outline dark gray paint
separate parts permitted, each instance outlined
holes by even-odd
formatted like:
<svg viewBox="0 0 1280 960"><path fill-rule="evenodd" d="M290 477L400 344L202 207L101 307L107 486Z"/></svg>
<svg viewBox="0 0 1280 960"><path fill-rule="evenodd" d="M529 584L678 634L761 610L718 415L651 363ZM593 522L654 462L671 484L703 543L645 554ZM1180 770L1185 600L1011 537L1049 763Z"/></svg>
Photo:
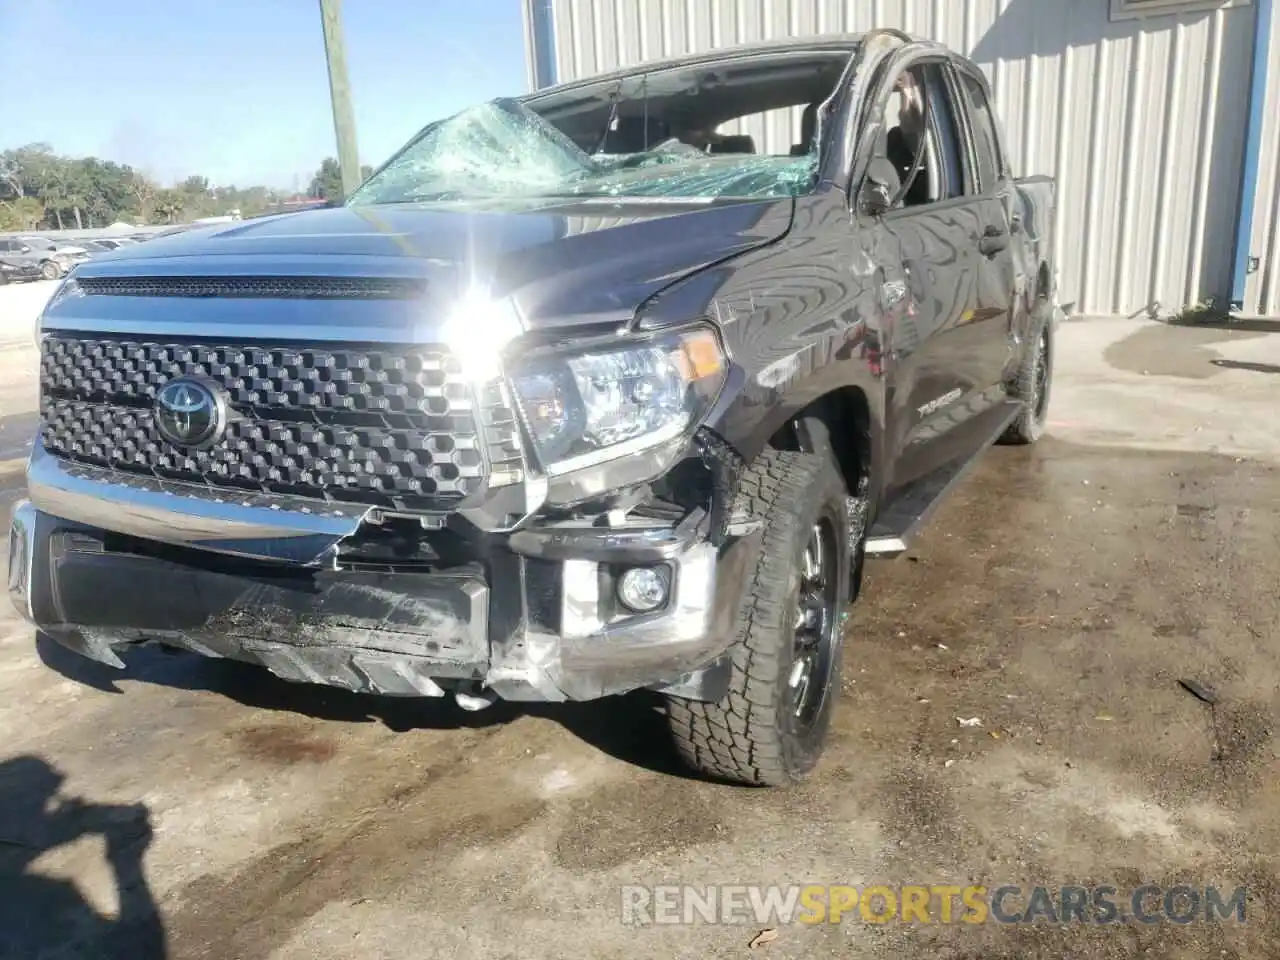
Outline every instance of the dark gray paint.
<svg viewBox="0 0 1280 960"><path fill-rule="evenodd" d="M82 276L296 275L418 277L429 284L425 301L311 302L83 297L56 302L46 320L50 327L135 333L221 330L227 336L261 335L386 342L432 340L459 293L475 283L517 302L531 337L613 336L709 319L719 328L735 369L708 424L748 461L803 408L834 390L860 391L870 415L874 496L881 501L937 464L932 443L1003 397L1003 383L1020 353L1020 336L1037 301L1051 296L1052 185L1044 180L1016 183L1004 175L977 195L874 219L859 213L856 197L880 127L876 119L897 71L922 59L949 61L970 72L977 69L937 45L880 35L865 43L843 39L852 56L844 81L823 109L821 181L811 194L794 199L700 203L562 202L466 208L418 205L321 209L188 232L112 254L79 269ZM1008 247L988 257L978 247L987 230L1008 236ZM922 414L931 402L959 392L955 402ZM965 116L957 133L974 149Z"/></svg>

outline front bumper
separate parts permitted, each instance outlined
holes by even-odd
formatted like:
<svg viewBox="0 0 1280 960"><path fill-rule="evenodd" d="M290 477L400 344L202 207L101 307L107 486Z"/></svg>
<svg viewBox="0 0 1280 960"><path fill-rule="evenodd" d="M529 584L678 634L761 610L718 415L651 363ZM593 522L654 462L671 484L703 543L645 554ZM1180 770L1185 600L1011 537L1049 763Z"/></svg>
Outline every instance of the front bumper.
<svg viewBox="0 0 1280 960"><path fill-rule="evenodd" d="M733 583L741 577L746 541L718 548L693 534L673 530L638 533L592 530L575 533L568 541L530 531L498 542L471 563L432 573L339 569L258 560L211 551L194 539L180 544L108 532L103 526L64 519L24 500L13 510L7 591L24 618L66 647L105 664L122 667L119 646L154 640L209 656L254 662L287 679L385 695L426 696L484 688L510 700L587 700L644 687L670 688L692 697L719 695L704 678L729 644ZM613 599L612 578L620 564L665 563L674 583L668 604L654 615L625 615ZM276 509L270 519L277 534L290 521ZM266 529L254 529L248 537L259 546Z"/></svg>

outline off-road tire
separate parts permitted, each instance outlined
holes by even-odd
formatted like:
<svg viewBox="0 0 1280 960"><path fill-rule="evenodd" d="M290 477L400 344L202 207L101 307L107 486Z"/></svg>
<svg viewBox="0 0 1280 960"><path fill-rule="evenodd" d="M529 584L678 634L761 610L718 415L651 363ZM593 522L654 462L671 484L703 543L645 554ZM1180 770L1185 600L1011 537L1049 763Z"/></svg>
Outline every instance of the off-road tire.
<svg viewBox="0 0 1280 960"><path fill-rule="evenodd" d="M755 785L784 786L803 780L814 767L822 751L840 688L840 621L849 601L851 558L846 486L829 458L806 453L766 451L742 478L734 514L759 518L763 523L758 561L742 585L730 657L729 693L714 704L667 697L667 716L677 749L686 763L698 771L713 778ZM788 682L794 662L795 627L802 561L811 533L822 517L834 526L837 595L834 630L821 702L810 724L797 729Z"/></svg>
<svg viewBox="0 0 1280 960"><path fill-rule="evenodd" d="M1023 402L1023 408L999 439L999 443L1007 445L1028 445L1037 442L1044 433L1051 393L1054 352L1054 330L1047 307L1038 313L1029 332L1026 349L1016 375L1009 388L1009 397ZM1038 381L1038 366L1043 353L1045 367L1043 382Z"/></svg>
<svg viewBox="0 0 1280 960"><path fill-rule="evenodd" d="M41 265L41 275L46 280L56 280L61 276L61 272L57 264L51 260L46 260Z"/></svg>

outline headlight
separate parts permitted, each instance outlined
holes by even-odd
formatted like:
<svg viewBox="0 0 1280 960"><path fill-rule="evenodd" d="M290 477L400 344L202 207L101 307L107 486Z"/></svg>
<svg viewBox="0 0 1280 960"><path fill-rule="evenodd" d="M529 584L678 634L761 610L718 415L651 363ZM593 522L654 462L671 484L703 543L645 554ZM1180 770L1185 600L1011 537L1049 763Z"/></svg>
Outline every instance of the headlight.
<svg viewBox="0 0 1280 960"><path fill-rule="evenodd" d="M80 287L73 268L62 280L50 298L42 313L52 309L65 300L82 296L83 292Z"/></svg>
<svg viewBox="0 0 1280 960"><path fill-rule="evenodd" d="M631 454L679 437L706 414L722 386L727 366L715 333L704 328L620 349L556 357L520 366L510 377L528 429L546 472L556 475L606 460Z"/></svg>

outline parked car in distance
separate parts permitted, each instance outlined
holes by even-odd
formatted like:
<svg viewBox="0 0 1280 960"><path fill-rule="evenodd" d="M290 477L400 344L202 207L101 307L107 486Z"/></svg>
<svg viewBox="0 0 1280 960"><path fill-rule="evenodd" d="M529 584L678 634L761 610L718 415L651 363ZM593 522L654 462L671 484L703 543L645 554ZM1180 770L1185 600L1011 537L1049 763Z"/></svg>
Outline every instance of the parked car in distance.
<svg viewBox="0 0 1280 960"><path fill-rule="evenodd" d="M196 225L183 223L185 224L177 224L158 231L152 234L148 235L147 239L159 239L168 237L187 232L193 229Z"/></svg>
<svg viewBox="0 0 1280 960"><path fill-rule="evenodd" d="M91 257L95 255L112 252L115 248L102 241L96 240L77 240L75 244Z"/></svg>
<svg viewBox="0 0 1280 960"><path fill-rule="evenodd" d="M389 696L450 697L468 711L506 700L592 700L645 688L661 695L678 752L702 774L752 784L793 785L816 766L839 698L844 614L861 590L864 558L901 556L937 505L992 443L1033 444L1046 428L1056 325L1053 180L1012 175L982 69L944 46L884 30L710 51L481 104L426 127L341 205L173 235L77 269L41 316L40 425L10 533L10 594L20 614L70 650L118 668L129 645L148 641L257 664L285 678ZM780 115L797 117L784 143L719 132Z"/></svg>
<svg viewBox="0 0 1280 960"><path fill-rule="evenodd" d="M119 248L136 244L137 241L130 238L99 238L93 242L109 250L114 250Z"/></svg>
<svg viewBox="0 0 1280 960"><path fill-rule="evenodd" d="M74 243L59 243L55 244L54 253L74 263L88 259L90 251L83 241L78 241Z"/></svg>
<svg viewBox="0 0 1280 960"><path fill-rule="evenodd" d="M39 263L4 253L0 257L0 284L42 279L43 275Z"/></svg>
<svg viewBox="0 0 1280 960"><path fill-rule="evenodd" d="M55 240L41 236L18 237L27 242L37 249L47 249L69 255L76 255L86 252L83 240Z"/></svg>
<svg viewBox="0 0 1280 960"><path fill-rule="evenodd" d="M88 258L86 253L77 260L69 256L58 252L51 246L43 248L33 246L27 238L0 238L0 256L15 262L34 265L43 279L53 280L63 276L78 262Z"/></svg>
<svg viewBox="0 0 1280 960"><path fill-rule="evenodd" d="M34 250L51 252L62 266L62 271L64 275L72 266L89 259L90 253L83 241L72 242L52 240L42 236L22 236L17 239L31 246Z"/></svg>

